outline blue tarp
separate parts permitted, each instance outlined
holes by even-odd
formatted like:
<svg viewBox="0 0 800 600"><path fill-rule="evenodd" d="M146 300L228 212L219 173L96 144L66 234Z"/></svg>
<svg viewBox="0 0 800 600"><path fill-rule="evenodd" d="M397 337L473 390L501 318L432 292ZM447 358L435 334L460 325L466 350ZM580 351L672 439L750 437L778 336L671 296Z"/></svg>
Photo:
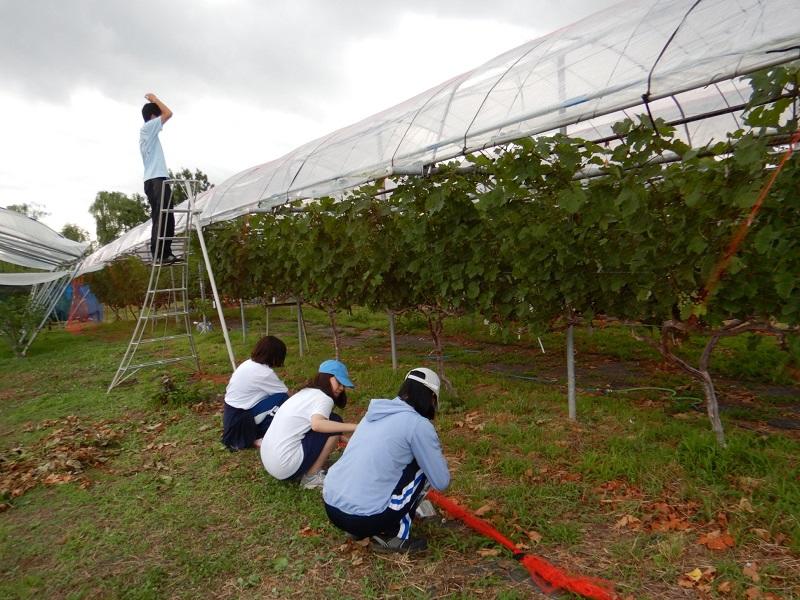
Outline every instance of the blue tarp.
<svg viewBox="0 0 800 600"><path fill-rule="evenodd" d="M77 284L73 283L67 287L61 298L58 302L52 314L54 318L60 321L65 321L69 319L102 321L103 317L103 311L102 306L87 284Z"/></svg>

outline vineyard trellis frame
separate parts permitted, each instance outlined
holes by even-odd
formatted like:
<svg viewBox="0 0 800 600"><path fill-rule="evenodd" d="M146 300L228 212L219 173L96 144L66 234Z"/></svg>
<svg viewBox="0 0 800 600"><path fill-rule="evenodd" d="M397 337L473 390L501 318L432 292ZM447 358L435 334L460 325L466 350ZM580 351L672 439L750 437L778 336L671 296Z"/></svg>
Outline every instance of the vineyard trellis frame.
<svg viewBox="0 0 800 600"><path fill-rule="evenodd" d="M695 147L732 128L719 122L725 117L738 126L737 114L745 107L743 94L735 78L795 60L800 54L800 5L792 0L774 0L766 5L758 0L743 0L734 18L729 16L725 0L630 0L566 28L512 50L475 69L370 118L318 139L275 161L247 169L197 197L197 204L202 210L196 223L199 234L203 226L258 212L268 212L293 200L343 194L361 185L395 176L422 176L434 172L439 163L521 139L559 130L592 141L606 143L620 138L610 132L610 125L637 107L684 128L686 140ZM92 270L119 256L144 246L146 231L141 226L86 259L85 270ZM524 106L525 91L536 90L544 100L538 106ZM581 63L591 55L605 61L595 72ZM448 133L461 121L469 124L457 135ZM214 269L204 252L205 265L211 277ZM557 80L551 91L539 82ZM626 52L639 44L642 56ZM374 157L370 151L388 152ZM690 125L703 124L692 132ZM387 141L399 139L394 147Z"/></svg>
<svg viewBox="0 0 800 600"><path fill-rule="evenodd" d="M36 325L21 332L17 345L20 355L24 356L43 327L69 284L81 268L81 259L90 244L66 239L45 225L22 214L0 207L0 260L25 268L38 269L36 272L3 273L0 277L0 285L15 287L31 287L27 306L30 313L37 316Z"/></svg>

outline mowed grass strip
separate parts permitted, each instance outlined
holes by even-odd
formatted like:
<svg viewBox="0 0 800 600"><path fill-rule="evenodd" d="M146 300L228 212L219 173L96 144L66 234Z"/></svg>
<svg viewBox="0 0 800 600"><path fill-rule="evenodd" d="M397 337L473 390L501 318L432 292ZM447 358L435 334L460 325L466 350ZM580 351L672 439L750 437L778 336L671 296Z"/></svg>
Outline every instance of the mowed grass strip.
<svg viewBox="0 0 800 600"><path fill-rule="evenodd" d="M105 390L126 346L132 323L110 323L75 335L61 331L45 332L25 360L0 354L0 444L4 469L22 456L44 469L33 487L18 496L1 499L9 508L0 515L0 597L108 598L271 597L381 598L386 597L537 597L537 592L524 570L490 542L450 520L435 519L418 526L432 547L424 557L384 556L349 541L327 523L319 494L269 479L255 452L228 453L219 445L220 401L229 369L220 331L197 337L204 372L200 377L176 370L171 375L174 391L162 391L162 372L147 370L107 396ZM579 333L578 364L587 374L579 383L578 424L567 421L564 388L557 378L563 362L563 337L553 334L544 337L545 355L533 339L500 339L474 318L455 320L448 338L446 367L457 393L445 395L437 422L454 477L448 494L481 514L518 543L568 569L616 581L621 592L637 598L683 598L682 576L696 568L715 571L696 584L740 598L751 588L786 598L800 596L800 490L797 437L739 413L726 418L730 447L719 449L695 400L674 399L698 394L681 374L658 367L657 358L631 344L618 328ZM346 331L343 355L357 384L344 415L353 421L361 417L370 398L393 396L406 369L428 362L424 325L409 317L399 321L401 367L392 372L384 316L358 310L340 320ZM332 349L324 315L306 308L311 350L300 359L292 310L275 308L270 314L270 331L288 342L289 356L281 375L291 388L298 390ZM79 470L72 481L44 483L75 428L90 430L100 424L117 432L104 463ZM262 308L248 309L249 336L231 332L241 362L265 326ZM621 392L618 380L609 391L601 376L615 377L630 363L630 388L688 387L675 394L653 388ZM755 408L770 415L791 405L785 396L753 394ZM762 349L758 359L770 364L759 386L777 381L779 354ZM733 545L717 551L697 542L715 530L730 536ZM735 373L743 382L754 381L753 373Z"/></svg>

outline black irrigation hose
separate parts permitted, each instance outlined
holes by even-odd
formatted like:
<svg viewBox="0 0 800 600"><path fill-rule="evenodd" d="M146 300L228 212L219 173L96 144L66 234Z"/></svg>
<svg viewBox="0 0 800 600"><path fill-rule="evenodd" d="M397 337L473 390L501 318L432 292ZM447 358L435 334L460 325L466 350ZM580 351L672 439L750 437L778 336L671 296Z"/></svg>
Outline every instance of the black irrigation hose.
<svg viewBox="0 0 800 600"><path fill-rule="evenodd" d="M696 409L703 403L703 399L693 396L688 396L678 395L676 390L670 388L645 386L643 387L637 387L614 390L609 390L605 393L627 393L637 391L652 390L668 392L671 396L671 400L677 401L678 400L692 400L691 406Z"/></svg>
<svg viewBox="0 0 800 600"><path fill-rule="evenodd" d="M679 395L677 390L670 388L651 386L636 387L619 389L603 388L582 388L583 391L593 391L605 394L622 393L629 393L639 391L662 391L670 394L673 401L686 400L692 401L691 406L697 410L704 400L695 396ZM557 380L549 379L533 376L528 376L505 372L499 369L491 369L481 369L481 370L508 378L535 382L538 383L550 384ZM462 349L459 354L480 354L481 350ZM438 357L429 353L417 354L417 356L431 359L435 359ZM445 354L440 359L447 360L456 356L452 354L449 355Z"/></svg>

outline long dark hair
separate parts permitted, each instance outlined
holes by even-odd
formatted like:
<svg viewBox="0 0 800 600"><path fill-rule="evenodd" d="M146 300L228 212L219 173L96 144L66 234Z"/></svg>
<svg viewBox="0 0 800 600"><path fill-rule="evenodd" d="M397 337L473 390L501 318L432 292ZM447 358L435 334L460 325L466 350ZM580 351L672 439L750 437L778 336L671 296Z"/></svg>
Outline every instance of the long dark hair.
<svg viewBox="0 0 800 600"><path fill-rule="evenodd" d="M405 379L398 392L398 397L407 403L420 415L430 420L434 419L437 406L436 396L432 390L420 382L412 379ZM417 371L412 371L408 374L416 375L424 378L424 373Z"/></svg>
<svg viewBox="0 0 800 600"><path fill-rule="evenodd" d="M274 336L265 336L258 341L251 354L251 360L258 363L266 365L272 368L283 366L287 352L286 344Z"/></svg>
<svg viewBox="0 0 800 600"><path fill-rule="evenodd" d="M317 389L321 391L333 399L335 405L343 410L347 403L347 398L344 388L341 392L338 397L335 396L331 385L330 378L336 376L326 373L319 373L307 383L305 387Z"/></svg>

